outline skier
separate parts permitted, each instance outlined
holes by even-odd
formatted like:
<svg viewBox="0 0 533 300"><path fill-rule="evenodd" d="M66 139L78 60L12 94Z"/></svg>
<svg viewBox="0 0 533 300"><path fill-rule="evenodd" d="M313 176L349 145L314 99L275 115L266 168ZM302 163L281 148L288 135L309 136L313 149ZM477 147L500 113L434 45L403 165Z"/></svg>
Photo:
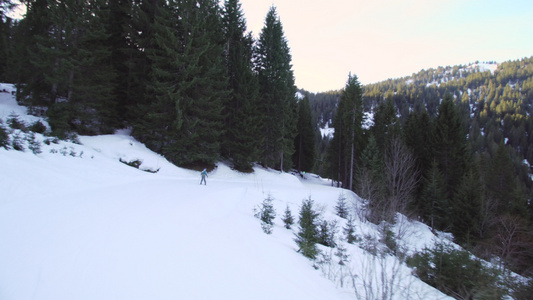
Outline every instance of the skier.
<svg viewBox="0 0 533 300"><path fill-rule="evenodd" d="M201 185L203 181L204 185L206 185L206 177L208 177L206 169L204 167L204 169L201 173L201 180L200 185Z"/></svg>

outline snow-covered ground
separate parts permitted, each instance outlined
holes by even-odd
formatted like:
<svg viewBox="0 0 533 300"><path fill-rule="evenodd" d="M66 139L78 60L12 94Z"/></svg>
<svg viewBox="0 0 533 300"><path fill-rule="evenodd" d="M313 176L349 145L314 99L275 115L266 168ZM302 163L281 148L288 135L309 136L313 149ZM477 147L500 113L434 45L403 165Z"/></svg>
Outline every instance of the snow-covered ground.
<svg viewBox="0 0 533 300"><path fill-rule="evenodd" d="M199 172L178 168L131 137L126 130L112 135L79 138L81 144L65 142L41 144L41 154L35 154L26 147L25 152L0 148L0 299L326 299L366 299L365 289L376 289L376 294L390 282L395 299L443 299L447 297L411 275L411 270L390 255L380 259L368 253L360 246L338 241L347 248L349 262L342 268L334 262L328 267L320 266L298 253L294 239L298 226L294 225L292 230L284 229L281 217L287 205L297 221L301 201L311 197L325 220L337 220L340 229L347 221L336 216L334 207L341 192L357 207L358 197L346 190L331 187L328 181L307 173L306 178L256 167L253 174L238 173L221 163L208 177L206 186L200 184ZM435 238L424 224L403 220L395 229L398 235L404 238L400 243L413 251L432 243ZM273 232L270 236L263 232L254 211L268 194L272 195L277 213ZM10 93L0 93L0 117L5 127L7 118L14 113L29 124L39 118L27 115L24 107L18 106ZM377 227L361 220L353 209L358 236L377 236ZM142 160L139 170L120 161ZM321 247L325 256L335 250ZM386 283L378 280L381 274L386 274ZM12 90L11 85L1 85L0 89ZM36 138L41 141L47 138L37 133ZM159 170L155 173L145 172L140 169Z"/></svg>

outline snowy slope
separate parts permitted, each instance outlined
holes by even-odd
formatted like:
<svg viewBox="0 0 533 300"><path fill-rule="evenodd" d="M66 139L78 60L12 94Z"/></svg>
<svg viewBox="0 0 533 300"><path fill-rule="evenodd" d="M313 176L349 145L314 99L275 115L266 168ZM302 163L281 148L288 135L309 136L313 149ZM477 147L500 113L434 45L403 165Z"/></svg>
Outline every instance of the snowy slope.
<svg viewBox="0 0 533 300"><path fill-rule="evenodd" d="M34 154L27 148L24 152L0 148L0 299L356 299L356 289L363 290L363 286L379 288L378 282L369 283L364 277L384 266L399 275L394 283L398 290L394 298L403 300L407 294L433 300L447 297L413 277L409 269L396 263L392 256L377 265L374 257L356 245L346 245L351 260L345 271L355 275L356 288L347 283L353 282L322 269L314 270L312 262L298 253L294 238L297 226L290 230L283 228L281 217L287 204L296 218L303 199L311 196L325 219L337 220L342 227L345 221L334 215L334 207L341 190L328 185L328 181L309 175L307 179L259 168L252 174L236 173L222 163L208 176L207 186L199 185L199 173L175 167L158 154L152 152L125 132L112 135L80 138L81 145L67 142L43 144L41 154ZM405 243L414 250L430 243L434 237L421 223L404 221L397 229L405 234ZM253 211L269 193L273 196L277 215L273 235L263 234L258 218L253 217ZM1 93L0 98L0 118L5 122L13 110L26 122L34 122L36 117L26 116L24 108L17 105L10 93ZM358 234L376 234L376 227L357 219ZM119 159L126 161L142 160L141 169L160 170L153 174L122 164ZM357 206L357 197L345 190L345 195ZM321 248L326 254L330 248Z"/></svg>

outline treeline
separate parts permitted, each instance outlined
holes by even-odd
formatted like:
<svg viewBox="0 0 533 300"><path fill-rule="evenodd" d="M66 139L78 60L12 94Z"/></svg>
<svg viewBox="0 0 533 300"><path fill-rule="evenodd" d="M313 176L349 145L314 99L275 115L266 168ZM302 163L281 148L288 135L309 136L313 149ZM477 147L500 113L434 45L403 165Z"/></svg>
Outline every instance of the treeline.
<svg viewBox="0 0 533 300"><path fill-rule="evenodd" d="M479 71L475 66L446 68L421 72L410 77L362 86L352 74L340 96L332 123L336 131L326 150L323 175L336 180L338 184L353 190L366 201L367 217L372 222L394 222L396 212L401 212L426 223L434 229L453 233L455 240L478 255L488 259L499 257L502 266L530 276L533 271L533 215L531 169L529 165L533 143L533 120L531 116L531 82L533 78L533 58L500 64L495 73ZM374 124L368 128L363 126L366 116L363 111L372 112Z"/></svg>
<svg viewBox="0 0 533 300"><path fill-rule="evenodd" d="M216 0L117 0L63 1L29 0L24 2L28 11L22 20L10 20L5 14L10 8L2 5L0 49L4 64L0 66L0 80L17 84L17 100L29 107L33 113L47 116L53 135L66 138L73 133L89 135L112 133L115 129L130 127L134 137L179 166L194 168L214 165L217 161L228 160L237 170L250 171L254 163L281 170L293 168L305 169L314 158L303 157L305 143L314 144L310 113L308 100L297 101L290 51L276 7L271 7L266 16L264 26L256 41L246 29L246 21L238 0L225 0L223 7ZM12 3L4 0L0 4Z"/></svg>

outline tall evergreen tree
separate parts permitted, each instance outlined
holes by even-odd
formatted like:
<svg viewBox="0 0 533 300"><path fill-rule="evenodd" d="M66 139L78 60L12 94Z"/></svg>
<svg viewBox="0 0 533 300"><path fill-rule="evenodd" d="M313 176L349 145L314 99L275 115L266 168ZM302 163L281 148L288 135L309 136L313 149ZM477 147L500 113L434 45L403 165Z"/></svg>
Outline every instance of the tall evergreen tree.
<svg viewBox="0 0 533 300"><path fill-rule="evenodd" d="M423 180L424 176L429 172L433 158L433 146L432 141L434 134L433 125L426 110L424 108L421 112L408 114L403 130L405 144L412 150L417 162L417 168L419 169L418 178L418 186L414 196L414 200L411 209L421 214L424 200L421 196L424 181Z"/></svg>
<svg viewBox="0 0 533 300"><path fill-rule="evenodd" d="M260 160L266 166L286 170L292 167L292 156L294 152L294 138L296 134L297 108L295 95L296 90L292 68L290 51L287 41L284 36L283 28L274 6L272 6L267 14L264 26L260 34L256 49L256 68L259 78L261 101L260 113L262 117L261 124L261 130L263 134L263 142Z"/></svg>
<svg viewBox="0 0 533 300"><path fill-rule="evenodd" d="M356 154L360 153L364 148L362 123L364 115L362 101L362 90L360 84L356 75L350 74L346 85L341 95L336 114L333 123L335 130L334 136L330 144L330 148L328 151L328 159L330 174L336 179L345 183L345 188L353 189L354 170L356 166Z"/></svg>
<svg viewBox="0 0 533 300"><path fill-rule="evenodd" d="M50 3L38 0L29 2L26 29L31 36L26 42L35 44L28 47L29 67L34 73L25 78L28 84L21 85L21 99L29 99L29 105L43 105L49 107L48 114L52 128L55 132L59 128L69 130L75 130L82 134L109 133L116 127L114 103L110 82L114 80L115 74L109 66L110 50L106 42L108 37L104 26L106 18L105 1L101 0L81 1L72 0Z"/></svg>
<svg viewBox="0 0 533 300"><path fill-rule="evenodd" d="M110 47L110 62L114 71L117 75L113 81L112 94L116 103L116 114L115 118L119 119L120 123L131 121L132 117L131 112L132 108L135 107L134 96L132 92L133 87L132 76L133 62L132 58L137 50L130 34L133 22L134 9L135 1L127 0L117 0L108 2L108 8L109 12L107 17L106 30L108 33L108 40L107 42Z"/></svg>
<svg viewBox="0 0 533 300"><path fill-rule="evenodd" d="M453 213L452 228L452 232L457 242L463 244L467 243L471 244L480 238L480 216L481 208L482 186L479 173L473 166L464 174L454 200L455 205L452 208Z"/></svg>
<svg viewBox="0 0 533 300"><path fill-rule="evenodd" d="M297 171L310 171L314 168L315 154L315 134L312 119L308 94L303 99L298 102L299 114L298 112L297 135L295 141L295 152L293 158Z"/></svg>
<svg viewBox="0 0 533 300"><path fill-rule="evenodd" d="M396 108L393 102L391 97L388 100L380 104L377 108L374 115L374 124L371 129L371 131L375 138L378 148L383 154L388 145L390 139L394 134L399 132L397 113Z"/></svg>
<svg viewBox="0 0 533 300"><path fill-rule="evenodd" d="M9 60L12 36L12 30L16 23L9 17L7 15L16 5L10 0L0 0L0 79L3 82L7 82L10 80L8 76Z"/></svg>
<svg viewBox="0 0 533 300"><path fill-rule="evenodd" d="M438 163L434 161L431 166L431 167L424 180L424 187L422 191L422 198L425 201L421 203L420 211L422 212L422 216L431 227L433 229L437 229L442 230L450 228L450 216L452 212L445 189L445 181L438 167Z"/></svg>
<svg viewBox="0 0 533 300"><path fill-rule="evenodd" d="M468 154L466 146L466 133L463 127L462 120L450 94L447 94L439 107L438 114L435 123L435 134L434 145L435 157L439 164L439 168L445 180L447 197L451 199L456 191L465 172L468 159Z"/></svg>
<svg viewBox="0 0 533 300"><path fill-rule="evenodd" d="M222 144L222 154L232 162L235 169L242 171L251 171L253 163L257 161L261 142L259 111L258 110L259 89L257 78L253 70L253 39L251 35L246 33L246 24L239 0L225 0L223 19L225 42L224 49L225 53L227 74L231 93L224 104L224 112L226 132Z"/></svg>
<svg viewBox="0 0 533 300"><path fill-rule="evenodd" d="M148 104L146 117L136 126L134 134L151 148L163 154L172 162L184 167L212 166L220 156L220 139L223 133L222 120L222 103L228 94L223 57L223 35L221 29L220 9L216 1L208 0L199 1L185 0L177 0L159 4L155 16L154 33L154 48L150 50L149 58L152 62L149 91L154 101Z"/></svg>

